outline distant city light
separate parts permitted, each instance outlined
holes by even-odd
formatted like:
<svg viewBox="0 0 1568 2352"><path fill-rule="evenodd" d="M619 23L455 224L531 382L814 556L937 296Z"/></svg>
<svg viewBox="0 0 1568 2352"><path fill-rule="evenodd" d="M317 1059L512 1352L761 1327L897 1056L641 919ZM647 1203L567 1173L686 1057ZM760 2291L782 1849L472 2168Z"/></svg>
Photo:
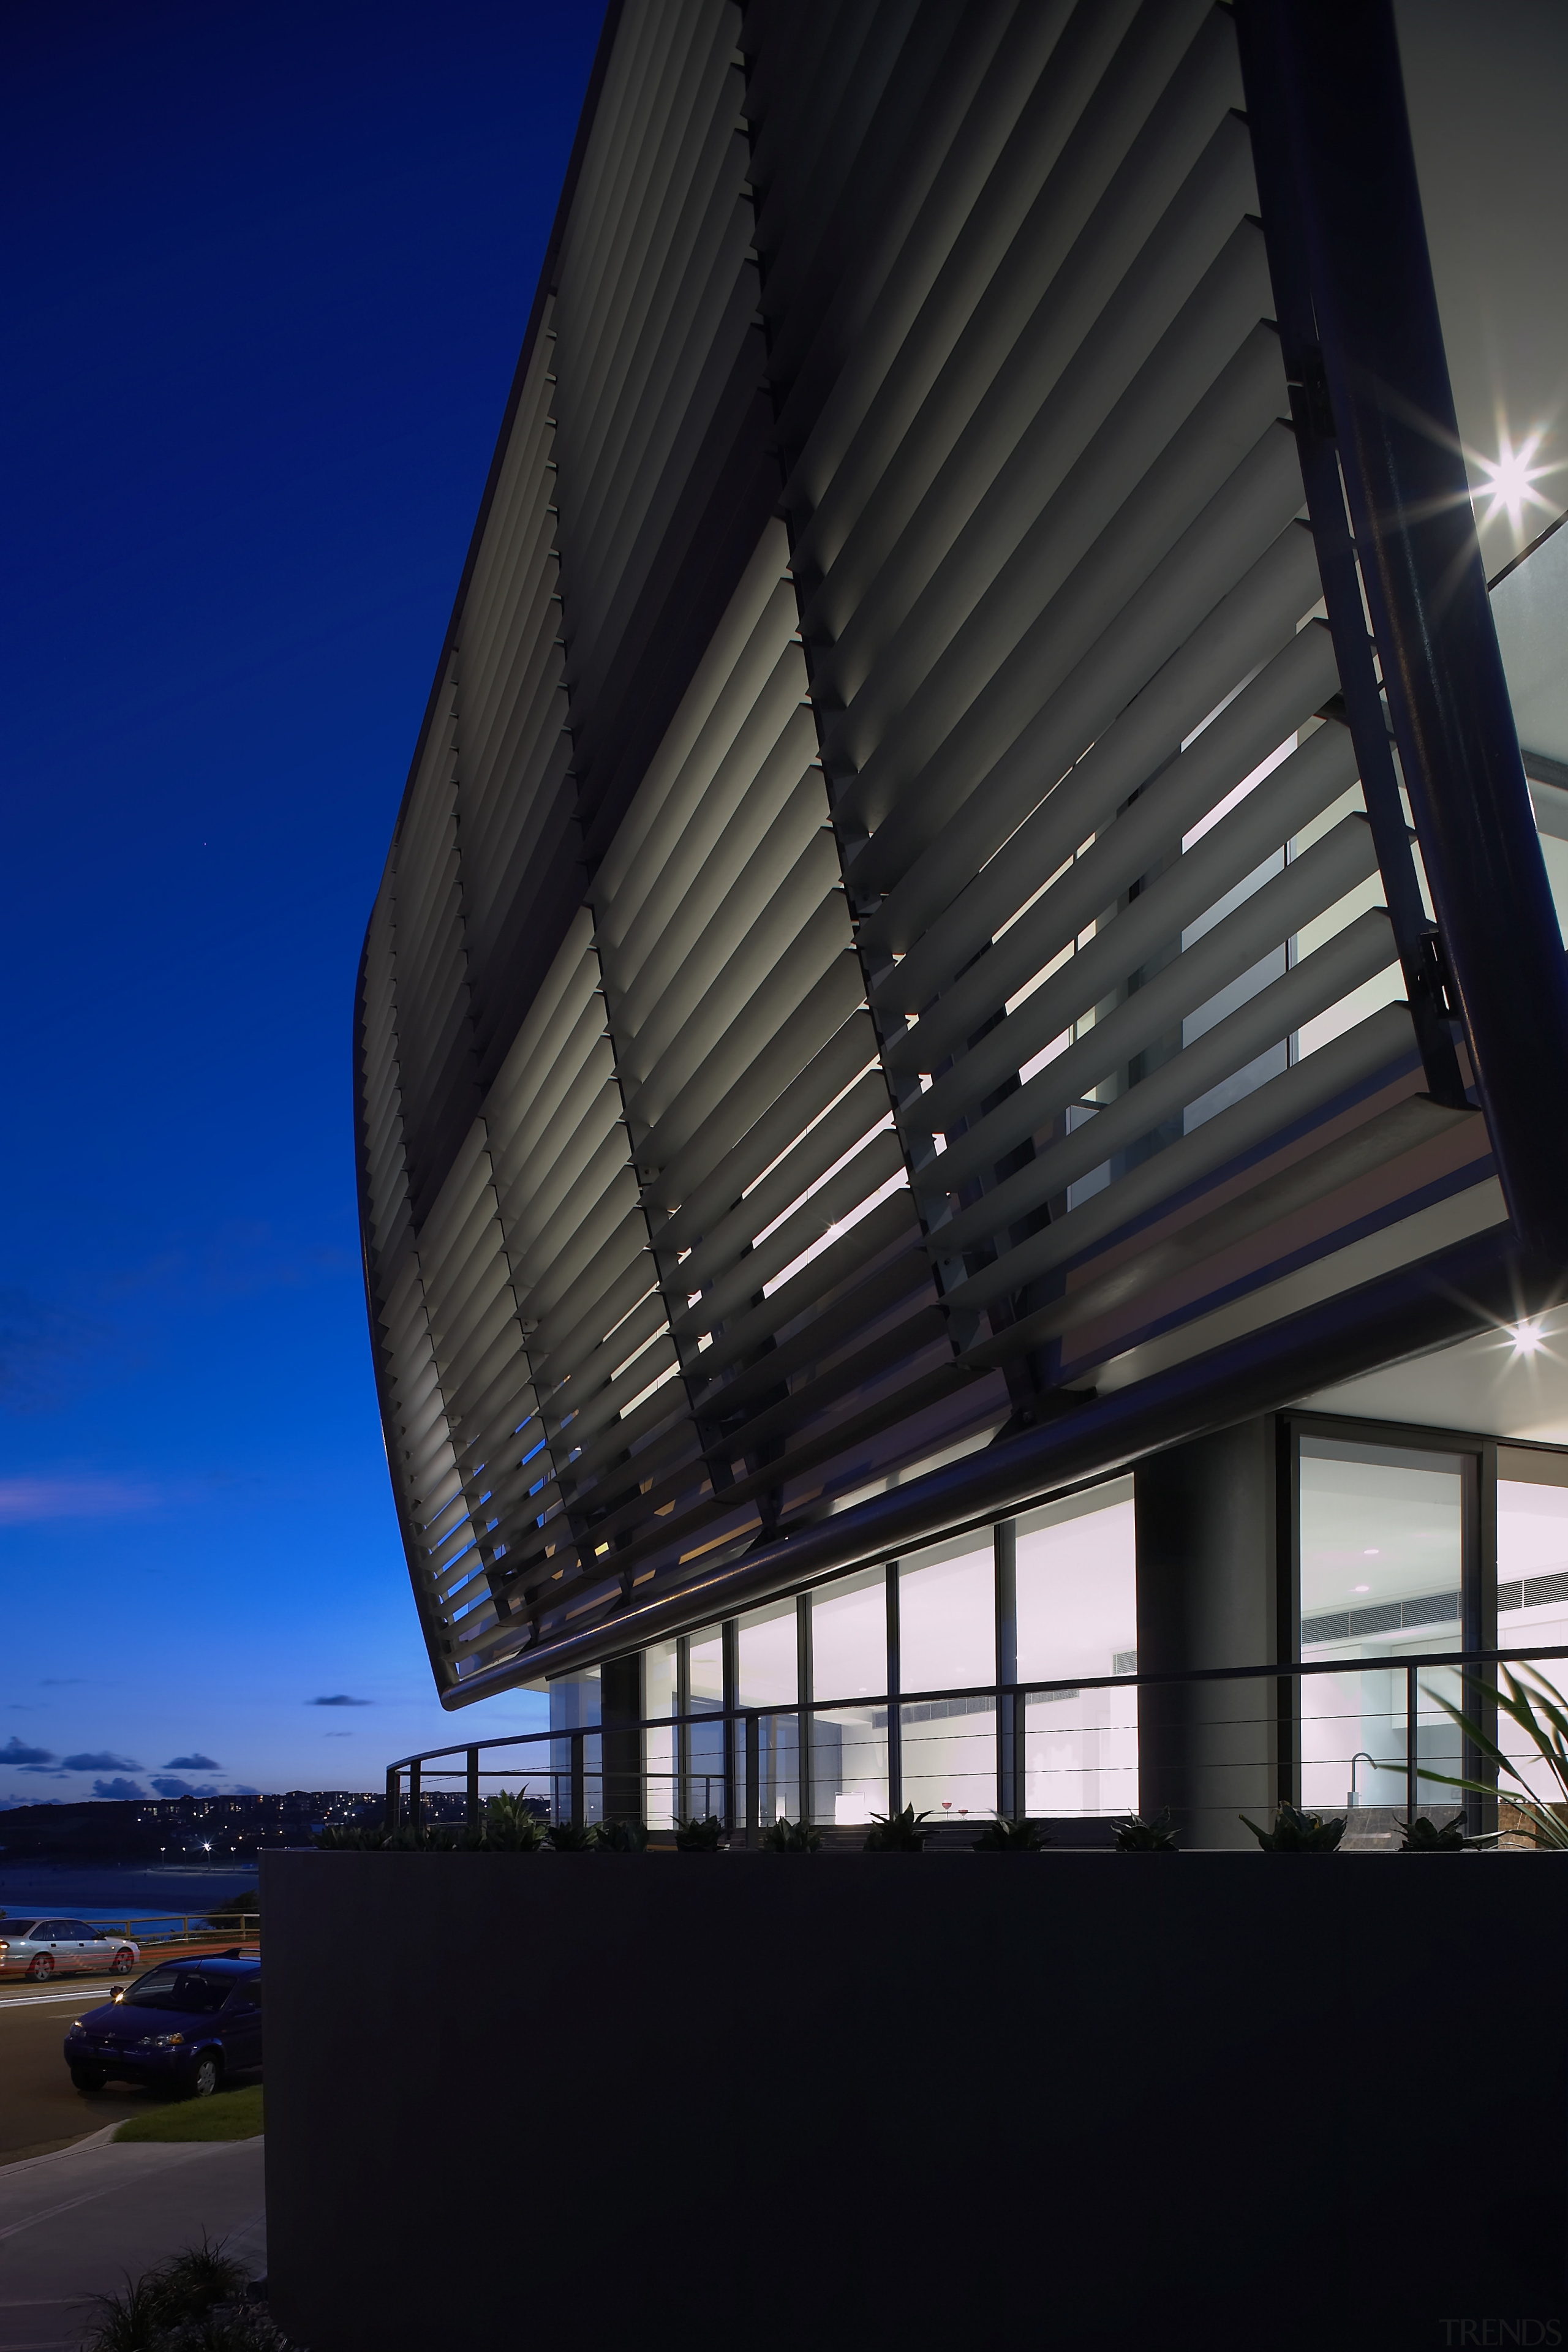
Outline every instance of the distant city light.
<svg viewBox="0 0 1568 2352"><path fill-rule="evenodd" d="M1552 465L1537 466L1534 461L1544 436L1544 427L1531 431L1515 449L1509 431L1500 424L1498 458L1490 459L1476 454L1475 462L1486 478L1475 494L1489 501L1481 521L1489 523L1505 512L1516 534L1521 530L1526 507L1533 507L1550 516L1554 510L1552 501L1534 486L1545 477L1560 468Z"/></svg>
<svg viewBox="0 0 1568 2352"><path fill-rule="evenodd" d="M1515 1354L1529 1356L1540 1351L1545 1343L1542 1333L1537 1326L1528 1321L1510 1328Z"/></svg>

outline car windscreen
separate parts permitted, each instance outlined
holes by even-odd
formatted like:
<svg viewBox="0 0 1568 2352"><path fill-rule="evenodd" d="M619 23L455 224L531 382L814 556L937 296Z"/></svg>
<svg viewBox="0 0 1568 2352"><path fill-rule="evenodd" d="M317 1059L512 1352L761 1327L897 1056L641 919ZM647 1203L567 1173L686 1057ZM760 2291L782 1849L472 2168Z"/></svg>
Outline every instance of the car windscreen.
<svg viewBox="0 0 1568 2352"><path fill-rule="evenodd" d="M169 1968L155 1970L130 1989L125 1997L126 2006L153 2008L196 2014L214 2013L222 2006L233 1986L232 1978L210 1978L192 1970Z"/></svg>

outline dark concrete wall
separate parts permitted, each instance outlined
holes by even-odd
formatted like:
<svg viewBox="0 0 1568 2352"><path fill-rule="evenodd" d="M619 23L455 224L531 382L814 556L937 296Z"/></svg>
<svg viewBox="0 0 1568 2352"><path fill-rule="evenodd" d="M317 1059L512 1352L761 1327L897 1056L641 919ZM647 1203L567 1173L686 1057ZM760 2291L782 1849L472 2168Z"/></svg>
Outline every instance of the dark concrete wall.
<svg viewBox="0 0 1568 2352"><path fill-rule="evenodd" d="M1261 1417L1205 1439L1169 1449L1138 1466L1135 1475L1139 1669L1143 1673L1256 1664L1278 1659L1275 1422ZM1139 1693L1140 1806L1146 1815L1169 1807L1188 1842L1204 1847L1250 1846L1253 1842L1238 1815L1267 1823L1278 1794L1278 1685L1271 1681L1243 1681L1142 1687Z"/></svg>
<svg viewBox="0 0 1568 2352"><path fill-rule="evenodd" d="M1568 1858L1524 1855L1405 1860L1227 1855L542 1857L268 1854L261 1865L268 1972L267 2162L270 2273L276 2317L313 2352L432 2352L539 2343L852 2347L1438 2347L1446 2318L1563 2315L1568 2017L1552 1991L1568 1924Z"/></svg>

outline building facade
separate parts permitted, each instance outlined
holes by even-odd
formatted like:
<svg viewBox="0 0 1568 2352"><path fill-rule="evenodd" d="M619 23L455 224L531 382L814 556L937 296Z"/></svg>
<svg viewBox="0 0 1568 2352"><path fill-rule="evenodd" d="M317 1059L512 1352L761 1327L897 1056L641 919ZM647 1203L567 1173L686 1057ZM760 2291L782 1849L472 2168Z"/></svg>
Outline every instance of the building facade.
<svg viewBox="0 0 1568 2352"><path fill-rule="evenodd" d="M519 1761L563 1810L857 1825L900 1804L957 1822L1027 1811L1071 1834L1165 1803L1207 1844L1279 1797L1387 1810L1465 1758L1441 1704L1458 1673L1408 1661L1568 1643L1568 1381L1552 1351L1568 1240L1568 970L1552 886L1568 909L1568 562L1547 450L1497 475L1516 527L1484 556L1470 500L1469 278L1431 167L1486 76L1448 12L1245 0L613 0L502 430L365 942L355 1005L355 1111L368 1312L394 1493L435 1678L448 1707L519 1685L551 1689L554 1747ZM1562 366L1553 334L1502 289L1503 370ZM1466 169L1507 227L1509 175L1472 157Z"/></svg>

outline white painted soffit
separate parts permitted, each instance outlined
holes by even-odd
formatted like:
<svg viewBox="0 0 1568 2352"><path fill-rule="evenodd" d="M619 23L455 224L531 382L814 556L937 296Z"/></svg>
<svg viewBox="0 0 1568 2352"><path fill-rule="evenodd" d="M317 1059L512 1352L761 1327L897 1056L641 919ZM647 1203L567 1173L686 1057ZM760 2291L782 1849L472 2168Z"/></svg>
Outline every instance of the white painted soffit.
<svg viewBox="0 0 1568 2352"><path fill-rule="evenodd" d="M1456 1429L1500 1438L1568 1444L1568 1304L1538 1317L1524 1330L1525 1347L1507 1329L1481 1333L1446 1348L1313 1393L1300 1402L1310 1408L1358 1417Z"/></svg>

